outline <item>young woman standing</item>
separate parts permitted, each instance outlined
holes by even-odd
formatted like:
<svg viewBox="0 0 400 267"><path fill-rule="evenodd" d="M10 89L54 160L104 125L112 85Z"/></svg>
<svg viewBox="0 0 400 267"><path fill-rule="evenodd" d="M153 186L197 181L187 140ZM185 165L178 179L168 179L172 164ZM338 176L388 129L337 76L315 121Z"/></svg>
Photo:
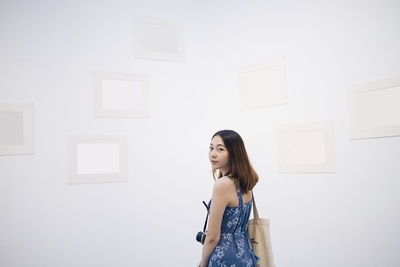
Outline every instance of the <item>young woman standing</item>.
<svg viewBox="0 0 400 267"><path fill-rule="evenodd" d="M258 176L250 164L243 141L239 134L232 130L222 130L214 134L210 143L209 158L212 166L214 179L217 177L213 188L212 199L209 208L209 221L203 248L200 267L230 266L241 267L256 267L256 257L253 252L247 232L247 227L252 206L252 195L251 191L258 181Z"/></svg>

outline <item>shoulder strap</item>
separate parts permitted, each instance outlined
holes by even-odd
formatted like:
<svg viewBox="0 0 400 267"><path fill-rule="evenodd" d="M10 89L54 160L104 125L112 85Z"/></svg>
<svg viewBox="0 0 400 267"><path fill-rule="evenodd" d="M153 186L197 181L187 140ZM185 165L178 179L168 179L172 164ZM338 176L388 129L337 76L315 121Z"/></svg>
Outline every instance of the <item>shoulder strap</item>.
<svg viewBox="0 0 400 267"><path fill-rule="evenodd" d="M239 201L239 206L242 207L243 205L243 200L242 195L240 189L237 191L237 193Z"/></svg>
<svg viewBox="0 0 400 267"><path fill-rule="evenodd" d="M204 200L203 203L205 206L207 210L207 214L203 230L204 233L206 230L207 224L209 215L209 211L211 202L211 199L208 204L208 206Z"/></svg>
<svg viewBox="0 0 400 267"><path fill-rule="evenodd" d="M237 229L241 224L242 222L243 212L243 200L241 192L239 187L237 187L237 193L239 201L239 219L236 226L234 230L235 233ZM236 186L236 183L235 184Z"/></svg>
<svg viewBox="0 0 400 267"><path fill-rule="evenodd" d="M258 212L256 205L255 199L254 196L253 190L251 191L252 193L253 209L253 215L254 219L258 220L258 221L260 220Z"/></svg>

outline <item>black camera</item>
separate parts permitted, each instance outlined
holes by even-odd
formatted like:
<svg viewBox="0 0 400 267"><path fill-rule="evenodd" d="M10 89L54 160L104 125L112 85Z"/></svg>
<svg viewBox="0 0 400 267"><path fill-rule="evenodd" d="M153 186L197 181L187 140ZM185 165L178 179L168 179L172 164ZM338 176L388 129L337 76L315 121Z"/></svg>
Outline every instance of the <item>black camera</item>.
<svg viewBox="0 0 400 267"><path fill-rule="evenodd" d="M196 240L202 244L204 244L205 239L206 237L206 233L202 232L198 232L196 236Z"/></svg>
<svg viewBox="0 0 400 267"><path fill-rule="evenodd" d="M203 203L207 210L207 214L203 230L202 232L198 232L196 236L196 241L200 242L201 244L205 244L204 243L206 236L206 229L209 213L209 208L211 203L211 199L208 205L207 204L204 200Z"/></svg>

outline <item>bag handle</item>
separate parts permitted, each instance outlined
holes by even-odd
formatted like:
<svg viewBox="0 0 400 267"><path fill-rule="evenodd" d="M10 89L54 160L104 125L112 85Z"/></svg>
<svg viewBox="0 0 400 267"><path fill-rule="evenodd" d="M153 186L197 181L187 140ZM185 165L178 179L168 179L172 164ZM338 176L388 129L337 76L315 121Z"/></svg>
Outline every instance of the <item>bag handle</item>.
<svg viewBox="0 0 400 267"><path fill-rule="evenodd" d="M253 190L251 191L252 193L253 209L253 216L255 220L260 221L259 215L258 212L256 205L255 199L254 197Z"/></svg>

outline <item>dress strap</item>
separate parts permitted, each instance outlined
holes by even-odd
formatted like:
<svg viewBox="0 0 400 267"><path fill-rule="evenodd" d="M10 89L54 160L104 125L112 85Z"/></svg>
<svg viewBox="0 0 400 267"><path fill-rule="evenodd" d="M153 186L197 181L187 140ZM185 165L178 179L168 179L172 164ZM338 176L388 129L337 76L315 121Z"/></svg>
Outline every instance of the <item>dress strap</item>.
<svg viewBox="0 0 400 267"><path fill-rule="evenodd" d="M239 204L242 209L243 204L243 200L242 195L240 190L238 190L237 193L239 201Z"/></svg>
<svg viewBox="0 0 400 267"><path fill-rule="evenodd" d="M237 183L238 182L235 182L235 186L237 190L238 200L239 198L239 204L242 208L243 204L243 200L242 195L240 189L240 188Z"/></svg>
<svg viewBox="0 0 400 267"><path fill-rule="evenodd" d="M240 230L242 222L243 216L243 201L242 194L239 187L235 181L235 185L237 189L237 193L239 201L239 217L238 222L234 230L234 232L236 232L238 228L238 226Z"/></svg>

